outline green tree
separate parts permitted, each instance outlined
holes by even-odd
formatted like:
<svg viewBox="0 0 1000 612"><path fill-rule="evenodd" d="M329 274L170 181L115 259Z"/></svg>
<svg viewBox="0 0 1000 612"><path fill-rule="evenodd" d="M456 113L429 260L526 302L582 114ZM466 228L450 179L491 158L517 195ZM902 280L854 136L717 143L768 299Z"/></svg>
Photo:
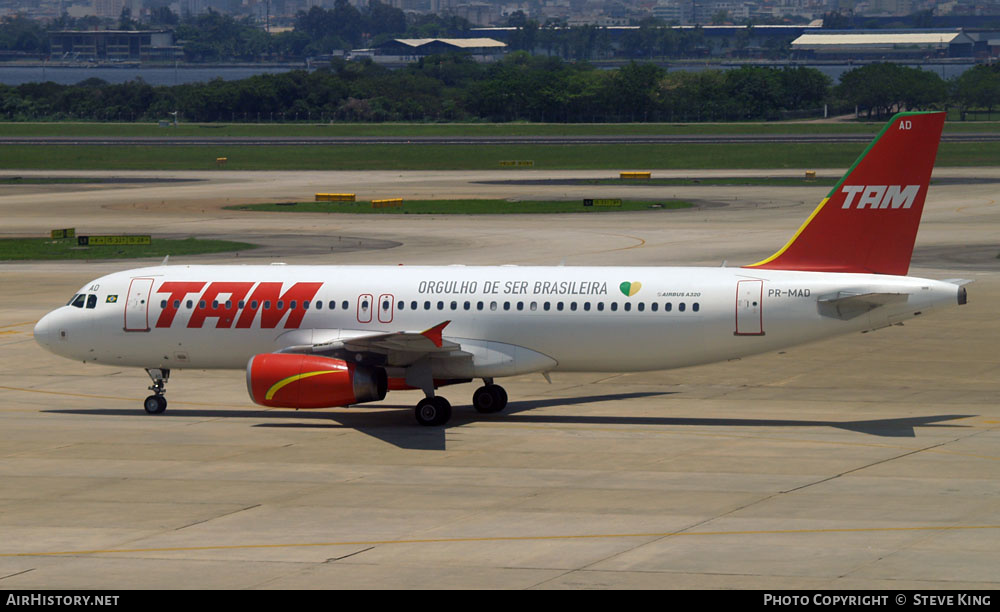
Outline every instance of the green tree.
<svg viewBox="0 0 1000 612"><path fill-rule="evenodd" d="M49 49L48 37L44 28L38 23L33 20L20 16L4 17L0 22L0 49L12 51L19 51L33 53L48 53Z"/></svg>
<svg viewBox="0 0 1000 612"><path fill-rule="evenodd" d="M861 111L865 111L869 119L874 115L881 118L899 110L930 107L945 102L947 90L945 84L935 73L889 63L878 63L864 66L847 72L842 75L840 84L836 89L838 96L847 103L855 106Z"/></svg>
<svg viewBox="0 0 1000 612"><path fill-rule="evenodd" d="M1000 67L995 64L990 65L980 64L965 71L955 80L953 97L960 107L962 119L966 119L967 112L971 109L986 109L989 117L994 107L1000 106Z"/></svg>
<svg viewBox="0 0 1000 612"><path fill-rule="evenodd" d="M614 105L623 113L623 119L634 121L644 121L659 110L660 91L659 86L661 79L665 73L663 69L653 64L631 62L619 69L609 83L612 88L611 97L616 100Z"/></svg>

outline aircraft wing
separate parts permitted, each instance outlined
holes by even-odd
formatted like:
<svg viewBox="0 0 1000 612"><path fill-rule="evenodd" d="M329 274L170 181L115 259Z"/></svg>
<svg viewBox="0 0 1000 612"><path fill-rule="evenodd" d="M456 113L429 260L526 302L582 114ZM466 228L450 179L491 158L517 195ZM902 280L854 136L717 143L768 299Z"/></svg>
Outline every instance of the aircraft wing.
<svg viewBox="0 0 1000 612"><path fill-rule="evenodd" d="M301 344L285 347L281 352L305 353L336 356L347 354L360 355L379 355L384 359L384 365L395 366L405 366L427 355L434 353L442 354L450 353L456 356L463 355L460 344L442 338L442 331L451 321L445 321L425 331L371 332L341 330L331 331L330 337L316 336L312 344Z"/></svg>
<svg viewBox="0 0 1000 612"><path fill-rule="evenodd" d="M835 294L820 297L818 301L819 312L823 315L844 320L849 320L885 305L906 302L909 296L905 293L855 293L842 291Z"/></svg>

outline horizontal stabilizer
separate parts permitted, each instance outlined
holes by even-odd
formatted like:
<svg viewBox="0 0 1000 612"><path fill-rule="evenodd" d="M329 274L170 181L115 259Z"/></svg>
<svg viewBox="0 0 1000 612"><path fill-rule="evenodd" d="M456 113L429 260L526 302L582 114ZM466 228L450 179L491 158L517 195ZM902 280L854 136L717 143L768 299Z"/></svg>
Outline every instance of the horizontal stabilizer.
<svg viewBox="0 0 1000 612"><path fill-rule="evenodd" d="M841 291L835 294L819 298L818 307L821 315L844 320L849 320L885 305L906 302L909 296L904 293L857 293Z"/></svg>

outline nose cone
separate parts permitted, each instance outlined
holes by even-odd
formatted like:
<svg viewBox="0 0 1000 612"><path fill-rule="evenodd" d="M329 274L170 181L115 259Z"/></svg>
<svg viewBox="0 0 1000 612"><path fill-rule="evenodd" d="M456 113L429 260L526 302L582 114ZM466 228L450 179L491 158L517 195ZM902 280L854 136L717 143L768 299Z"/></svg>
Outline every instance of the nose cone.
<svg viewBox="0 0 1000 612"><path fill-rule="evenodd" d="M60 317L57 310L49 313L42 317L36 324L33 332L36 343L48 350L55 353L55 347L60 333L58 320Z"/></svg>

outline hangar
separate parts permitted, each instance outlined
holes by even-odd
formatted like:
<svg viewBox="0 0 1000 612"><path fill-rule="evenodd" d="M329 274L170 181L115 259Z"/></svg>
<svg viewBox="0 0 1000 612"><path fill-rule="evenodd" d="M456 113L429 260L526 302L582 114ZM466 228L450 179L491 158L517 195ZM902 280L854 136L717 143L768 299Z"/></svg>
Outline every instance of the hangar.
<svg viewBox="0 0 1000 612"><path fill-rule="evenodd" d="M471 38L467 39L445 38L433 38L407 39L397 38L377 46L377 54L381 56L392 56L397 57L404 61L413 61L424 56L452 53L460 53L467 54L479 61L491 61L503 56L507 48L506 44L491 38Z"/></svg>
<svg viewBox="0 0 1000 612"><path fill-rule="evenodd" d="M792 52L800 58L833 59L863 59L920 58L937 57L944 58L973 57L974 40L960 29L955 30L861 31L832 31L819 33L811 32L802 34L791 43Z"/></svg>

